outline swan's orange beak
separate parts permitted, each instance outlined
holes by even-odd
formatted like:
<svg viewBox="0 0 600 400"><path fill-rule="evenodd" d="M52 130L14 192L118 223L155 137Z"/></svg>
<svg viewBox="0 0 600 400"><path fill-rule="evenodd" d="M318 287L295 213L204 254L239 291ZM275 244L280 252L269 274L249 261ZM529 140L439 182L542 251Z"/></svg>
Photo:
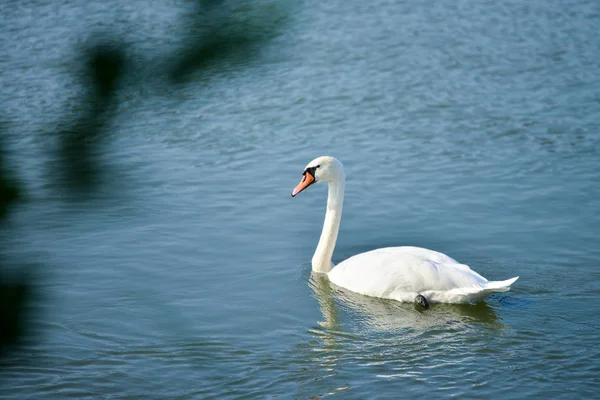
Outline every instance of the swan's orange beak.
<svg viewBox="0 0 600 400"><path fill-rule="evenodd" d="M295 187L291 194L292 197L294 197L299 193L315 182L315 179L312 174L307 171L303 174L303 177L299 184Z"/></svg>

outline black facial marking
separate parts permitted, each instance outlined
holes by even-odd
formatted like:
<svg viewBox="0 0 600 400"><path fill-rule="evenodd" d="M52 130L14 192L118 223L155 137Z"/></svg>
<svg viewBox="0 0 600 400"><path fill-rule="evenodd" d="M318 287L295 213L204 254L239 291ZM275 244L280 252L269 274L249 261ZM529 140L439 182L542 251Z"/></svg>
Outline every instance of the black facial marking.
<svg viewBox="0 0 600 400"><path fill-rule="evenodd" d="M308 173L314 178L312 179L316 181L315 175L316 171L316 169L320 167L320 165L316 165L318 166L306 168L304 172L303 171L303 175L307 173Z"/></svg>

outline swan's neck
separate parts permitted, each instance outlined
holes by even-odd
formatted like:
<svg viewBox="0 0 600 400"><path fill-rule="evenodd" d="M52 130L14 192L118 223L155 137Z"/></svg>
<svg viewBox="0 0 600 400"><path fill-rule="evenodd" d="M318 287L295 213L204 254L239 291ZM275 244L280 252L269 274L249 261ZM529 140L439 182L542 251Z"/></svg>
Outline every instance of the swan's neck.
<svg viewBox="0 0 600 400"><path fill-rule="evenodd" d="M343 178L329 183L328 191L327 208L323 228L317 248L312 259L312 271L319 273L326 273L330 271L333 266L332 258L338 235L342 213L345 183Z"/></svg>

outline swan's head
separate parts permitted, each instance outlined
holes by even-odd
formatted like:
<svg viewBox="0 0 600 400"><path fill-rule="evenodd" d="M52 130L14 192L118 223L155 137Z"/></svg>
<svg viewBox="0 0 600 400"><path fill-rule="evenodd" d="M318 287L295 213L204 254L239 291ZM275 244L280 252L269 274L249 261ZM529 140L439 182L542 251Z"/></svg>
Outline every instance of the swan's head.
<svg viewBox="0 0 600 400"><path fill-rule="evenodd" d="M292 197L295 197L299 193L311 185L320 182L332 182L341 180L343 181L345 177L344 170L342 163L334 157L328 156L321 156L311 161L304 170L302 179L292 192Z"/></svg>

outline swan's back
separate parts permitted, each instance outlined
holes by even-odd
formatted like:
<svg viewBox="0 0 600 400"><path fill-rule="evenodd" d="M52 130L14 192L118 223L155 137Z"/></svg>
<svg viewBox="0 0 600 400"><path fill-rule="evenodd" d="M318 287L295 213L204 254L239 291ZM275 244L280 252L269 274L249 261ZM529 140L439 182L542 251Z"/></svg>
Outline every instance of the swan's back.
<svg viewBox="0 0 600 400"><path fill-rule="evenodd" d="M508 286L517 279L500 282L490 282L467 266L441 253L422 248L405 246L379 249L356 255L337 265L328 275L332 283L358 293L369 296L392 299L400 301L413 301L416 295L421 294L433 302L467 303L481 300L491 292L508 290Z"/></svg>

